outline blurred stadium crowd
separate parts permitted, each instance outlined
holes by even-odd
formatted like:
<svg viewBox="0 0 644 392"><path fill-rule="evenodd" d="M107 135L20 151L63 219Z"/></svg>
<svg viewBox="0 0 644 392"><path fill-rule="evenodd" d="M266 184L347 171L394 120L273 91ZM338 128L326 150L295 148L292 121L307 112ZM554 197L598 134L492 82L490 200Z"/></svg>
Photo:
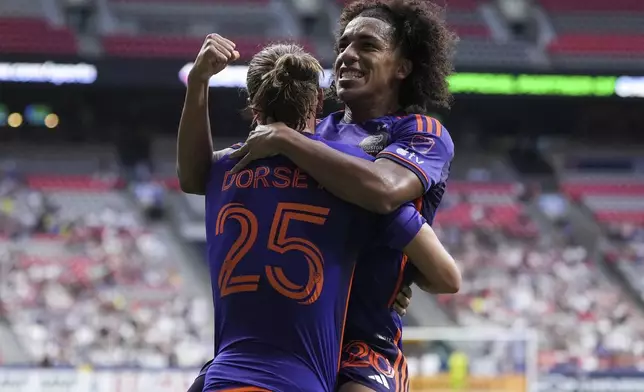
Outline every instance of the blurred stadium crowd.
<svg viewBox="0 0 644 392"><path fill-rule="evenodd" d="M121 194L109 190L111 181L102 178L89 180L108 187L105 192L88 189L65 188L61 191L50 192L31 187L13 170L3 172L0 178L0 252L1 289L0 315L7 320L35 361L45 366L93 364L142 367L196 366L210 355L207 343L210 339L208 300L180 294L184 281L176 268L163 241L137 218L138 211L128 207Z"/></svg>
<svg viewBox="0 0 644 392"><path fill-rule="evenodd" d="M212 355L212 309L200 259L203 245L203 200L178 193L174 176L173 140L154 134L146 164L118 166L111 139L96 151L61 148L55 157L37 148L25 152L23 144L2 143L0 177L0 364L25 362L43 365L83 365L149 367L197 367ZM457 144L453 175L435 225L439 236L460 263L464 281L459 295L431 297L430 309L411 309L406 323L428 325L416 312L448 318L450 326L499 326L511 329L534 328L539 332L541 369L644 368L644 179L641 150L597 146L576 148L578 140L587 142L598 134L580 133L563 148L540 149L535 141L531 148L543 160L522 162L511 154L466 141ZM249 58L263 43L298 34L300 42L328 64L332 57L331 32L342 4L311 0L253 0L237 1L199 0L108 0L42 1L0 0L0 52L12 54L95 55L118 58L174 58L188 61L195 57L203 36L215 30L234 38L243 57ZM560 69L641 69L644 59L644 2L636 0L574 0L506 1L449 0L447 19L461 37L456 66L471 69L538 67ZM627 109L637 120L616 119L614 134L631 135L634 124L643 125L641 111ZM470 124L444 121L453 134L468 139ZM133 115L141 128L156 121L151 113ZM229 110L230 123L246 124L235 110ZM490 115L496 117L511 116L500 104ZM586 130L583 118L566 121ZM549 107L553 103L528 103L531 108ZM80 119L75 127L90 123L92 119ZM235 141L243 138L244 127L240 127ZM480 124L480 135L492 127ZM534 174L537 163L547 168ZM506 125L516 139L514 125ZM15 140L31 140L22 133ZM8 131L0 140L12 140ZM179 99L171 100L178 111Z"/></svg>
<svg viewBox="0 0 644 392"><path fill-rule="evenodd" d="M22 177L14 170L4 170L0 184L0 268L2 280L1 313L29 353L39 363L56 365L79 364L123 365L147 367L196 366L208 357L211 338L207 295L188 295L182 289L185 283L164 239L156 235L135 196L117 181L94 177L68 179L64 176ZM521 183L454 180L435 224L439 235L460 263L465 283L459 295L438 297L436 311L444 311L461 326L531 327L540 331L541 365L547 367L579 367L590 370L620 366L639 366L644 348L644 325L638 298L631 297L632 292L642 293L642 282L638 277L644 263L642 222L622 221L625 212L635 215L644 213L641 183L618 184L625 194L593 196L593 192L604 193L606 184L592 181L565 183L563 193L544 196L534 189L528 191ZM581 207L567 202L578 197L605 225L603 253L597 253L577 243L567 210ZM613 265L631 287L621 285L606 271ZM198 217L202 205L187 201ZM624 211L624 198L634 201L632 209ZM605 203L593 203L599 196Z"/></svg>

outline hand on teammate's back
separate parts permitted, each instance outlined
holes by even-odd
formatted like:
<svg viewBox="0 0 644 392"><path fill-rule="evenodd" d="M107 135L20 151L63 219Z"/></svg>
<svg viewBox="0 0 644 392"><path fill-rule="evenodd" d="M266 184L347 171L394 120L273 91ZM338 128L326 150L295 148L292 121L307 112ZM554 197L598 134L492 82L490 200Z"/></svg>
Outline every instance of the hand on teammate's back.
<svg viewBox="0 0 644 392"><path fill-rule="evenodd" d="M397 295L393 308L400 316L405 316L407 308L408 308L411 302L412 295L412 291L410 286L403 286L400 291Z"/></svg>
<svg viewBox="0 0 644 392"><path fill-rule="evenodd" d="M229 64L237 60L240 56L239 52L235 49L236 45L231 41L217 34L209 34L206 38L191 70L188 79L203 82L208 81L212 76L222 71Z"/></svg>
<svg viewBox="0 0 644 392"><path fill-rule="evenodd" d="M230 154L230 158L242 158L235 166L232 170L233 173L240 171L250 163L256 160L278 155L280 152L280 143L279 138L285 133L296 132L281 122L274 122L269 118L266 125L258 125L249 135L246 141L242 147L236 151Z"/></svg>

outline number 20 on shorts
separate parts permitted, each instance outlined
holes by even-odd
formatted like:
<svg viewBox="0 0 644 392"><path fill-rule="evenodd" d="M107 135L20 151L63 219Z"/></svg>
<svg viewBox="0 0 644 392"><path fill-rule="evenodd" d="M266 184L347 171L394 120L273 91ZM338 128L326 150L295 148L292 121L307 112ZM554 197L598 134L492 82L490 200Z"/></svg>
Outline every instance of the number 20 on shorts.
<svg viewBox="0 0 644 392"><path fill-rule="evenodd" d="M320 249L307 239L286 235L290 221L299 221L323 226L329 213L328 208L296 203L279 203L276 209L269 234L267 248L279 254L283 254L293 251L300 252L308 265L308 279L304 285L293 283L286 275L281 267L267 265L264 272L269 283L277 292L304 305L309 305L315 302L320 296L324 281L323 269L324 260ZM236 293L257 291L261 275L233 275L233 271L255 244L258 234L258 222L255 214L240 203L231 203L222 207L217 216L215 235L223 235L226 222L231 219L236 220L240 226L240 234L231 247L226 256L218 277L218 285L222 297Z"/></svg>

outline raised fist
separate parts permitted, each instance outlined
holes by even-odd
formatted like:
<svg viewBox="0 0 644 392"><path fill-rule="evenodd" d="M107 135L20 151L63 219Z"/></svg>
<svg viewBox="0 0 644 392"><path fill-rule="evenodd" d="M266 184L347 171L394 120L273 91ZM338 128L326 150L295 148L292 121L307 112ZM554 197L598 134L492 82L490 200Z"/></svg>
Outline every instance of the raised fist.
<svg viewBox="0 0 644 392"><path fill-rule="evenodd" d="M192 68L189 75L189 79L196 80L202 82L206 82L214 75L220 72L229 64L237 60L240 56L239 52L235 50L235 44L231 41L217 34L209 34L206 38Z"/></svg>

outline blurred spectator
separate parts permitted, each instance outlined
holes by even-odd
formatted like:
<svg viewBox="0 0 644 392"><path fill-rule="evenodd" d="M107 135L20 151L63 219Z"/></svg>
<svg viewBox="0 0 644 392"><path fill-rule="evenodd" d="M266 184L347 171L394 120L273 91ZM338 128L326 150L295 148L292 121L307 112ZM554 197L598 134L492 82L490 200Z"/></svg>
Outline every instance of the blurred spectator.
<svg viewBox="0 0 644 392"><path fill-rule="evenodd" d="M533 5L531 0L497 0L497 5L502 15L505 17L512 32L517 37L523 39L528 39L533 40L535 37L535 29L532 10Z"/></svg>
<svg viewBox="0 0 644 392"><path fill-rule="evenodd" d="M139 203L144 210L147 216L152 219L158 219L163 218L165 194L165 190L162 185L154 181L151 174L148 166L140 162L135 168L135 180L133 183L133 191Z"/></svg>
<svg viewBox="0 0 644 392"><path fill-rule="evenodd" d="M88 28L92 25L92 19L95 9L95 4L94 0L64 0L64 5L68 20L68 24L79 33L84 33L88 32Z"/></svg>
<svg viewBox="0 0 644 392"><path fill-rule="evenodd" d="M512 328L530 326L538 329L542 337L540 341L542 353L551 353L558 359L548 366L574 363L585 370L597 370L608 363L602 359L609 357L613 360L626 354L639 356L644 348L644 320L629 302L618 286L614 286L597 271L585 248L574 246L564 231L554 236L556 240L552 243L541 238L513 234L512 230L494 230L487 227L484 209L480 208L479 215L473 214L473 227L456 226L448 220L435 227L439 236L459 263L464 282L460 293L453 296L440 296L440 301L446 309L460 324L468 326L498 326ZM632 238L633 231L629 228L622 231Z"/></svg>
<svg viewBox="0 0 644 392"><path fill-rule="evenodd" d="M21 182L17 172L12 164L5 164L0 172L0 233L12 238L16 238L31 232L47 232L50 228L47 223L49 216L55 212L55 208L47 203L43 196L40 192L31 190L25 187Z"/></svg>
<svg viewBox="0 0 644 392"><path fill-rule="evenodd" d="M46 195L21 187L13 187L11 193L0 196L0 267L0 285L3 289L0 307L24 345L36 362L44 366L99 364L106 366L121 365L139 367L197 366L212 355L206 342L211 341L207 299L189 297L182 293L182 281L178 272L173 268L166 245L137 222L133 211L120 210L107 206L102 210L65 223L47 200ZM20 242L2 241L2 234L14 234L20 232ZM39 239L38 230L56 236ZM0 181L0 189L7 189L6 178ZM36 224L45 219L47 224Z"/></svg>
<svg viewBox="0 0 644 392"><path fill-rule="evenodd" d="M311 36L315 30L321 10L321 4L320 0L293 0L293 3L298 14L300 18L301 27L303 32L305 36Z"/></svg>

